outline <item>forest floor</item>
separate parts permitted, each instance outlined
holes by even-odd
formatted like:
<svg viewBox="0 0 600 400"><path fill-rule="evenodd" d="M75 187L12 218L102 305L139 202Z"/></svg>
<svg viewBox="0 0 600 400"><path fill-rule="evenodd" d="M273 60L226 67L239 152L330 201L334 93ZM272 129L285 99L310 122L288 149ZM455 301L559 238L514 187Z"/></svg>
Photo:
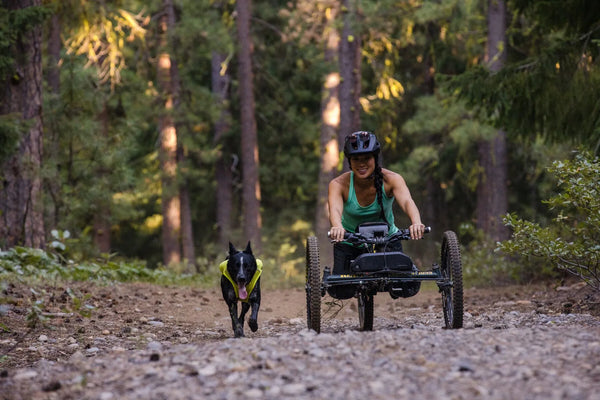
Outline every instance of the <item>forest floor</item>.
<svg viewBox="0 0 600 400"><path fill-rule="evenodd" d="M377 394L374 399L403 394L413 398L463 398L465 390L480 393L469 398L514 398L511 390L531 392L533 398L592 398L599 388L600 370L597 361L600 354L600 294L581 283L571 282L562 286L536 285L465 289L465 329L452 332L444 330L441 296L434 285L424 284L419 293L412 298L392 300L386 292L375 295L374 332L358 332L358 315L355 299L334 302L328 295L323 298L321 334L306 330L306 296L303 289L263 290L257 333L245 326L246 339L232 339L231 322L219 288L174 287L137 283L103 285L81 282L57 285L45 285L34 288L12 283L4 286L0 308L0 399L30 399L193 398L198 390L207 398L223 399L242 394L259 398L362 398ZM349 373L367 363L373 367L371 381L366 387L357 381L351 392L332 392L329 373L343 368ZM44 320L31 330L26 324L33 299L37 300ZM440 384L434 387L418 384L426 375ZM257 380L234 380L248 373L261 375ZM309 366L318 359L324 369L317 371ZM573 373L585 378L570 386ZM378 365L395 365L377 374ZM507 362L516 366L508 377ZM398 381L397 369L406 371L402 379ZM397 350L392 353L381 347L390 346ZM554 368L538 368L551 362ZM83 310L91 311L90 316L81 316ZM497 354L491 358L486 354L492 350ZM409 352L404 343L412 343Z"/></svg>
<svg viewBox="0 0 600 400"><path fill-rule="evenodd" d="M29 366L41 359L54 360L66 359L79 350L91 355L106 349L143 347L149 341L170 341L176 343L185 343L225 339L233 336L229 314L219 288L204 289L191 287L163 286L141 283L118 283L107 285L88 282L73 282L66 285L35 287L35 297L28 286L9 284L2 294L5 301L0 318L0 357L0 370ZM600 294L583 284L572 281L564 286L535 285L470 288L465 290L465 313L475 317L493 308L524 311L534 309L537 313L552 314L587 313L600 317ZM245 331L247 337L267 336L280 326L305 324L306 312L306 296L303 289L267 290L263 288L258 331L253 334L246 326ZM375 297L375 317L401 320L409 316L417 319L420 312L437 308L442 319L441 298L435 286L424 284L420 292L412 298L393 300L384 292ZM337 301L327 296L323 298L322 325L355 317L358 325L358 315L355 299ZM34 298L41 301L42 321L33 330L27 327L27 316ZM88 310L90 316L82 316Z"/></svg>

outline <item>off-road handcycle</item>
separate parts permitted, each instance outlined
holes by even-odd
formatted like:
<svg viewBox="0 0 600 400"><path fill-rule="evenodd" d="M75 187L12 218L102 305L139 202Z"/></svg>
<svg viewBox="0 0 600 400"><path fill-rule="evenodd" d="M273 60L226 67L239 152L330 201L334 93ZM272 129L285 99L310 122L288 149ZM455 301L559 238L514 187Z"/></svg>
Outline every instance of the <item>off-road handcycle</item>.
<svg viewBox="0 0 600 400"><path fill-rule="evenodd" d="M409 256L402 251L390 250L391 244L399 240L411 240L409 229L401 229L393 234L388 234L388 226L384 223L367 223L358 226L355 233L346 233L344 241L349 244L361 248L363 252L350 261L349 269L340 274L332 274L329 267L324 267L322 272L319 262L319 246L316 236L308 236L306 244L306 273L307 327L319 333L321 329L321 300L332 288L341 287L354 289L354 296L358 301L359 329L365 331L373 330L374 312L374 296L381 292L389 292L392 298L404 297L396 291L402 291L406 283L415 282L432 281L436 283L441 294L445 328L450 329L463 328L463 291L462 268L459 243L456 234L452 231L443 232L440 263L434 263L430 271L420 271ZM426 234L432 230L428 226Z"/></svg>

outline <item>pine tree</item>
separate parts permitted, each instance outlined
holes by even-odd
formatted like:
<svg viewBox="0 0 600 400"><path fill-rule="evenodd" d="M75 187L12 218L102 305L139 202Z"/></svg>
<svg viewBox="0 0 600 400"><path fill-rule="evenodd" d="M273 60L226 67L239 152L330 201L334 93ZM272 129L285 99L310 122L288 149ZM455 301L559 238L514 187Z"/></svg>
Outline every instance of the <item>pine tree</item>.
<svg viewBox="0 0 600 400"><path fill-rule="evenodd" d="M0 78L0 92L3 100L0 106L0 117L12 119L12 130L18 133L15 146L9 146L15 151L8 151L9 156L2 165L2 184L0 188L0 242L2 246L11 246L21 245L38 248L45 248L45 238L42 200L42 181L41 174L43 150L42 103L42 29L41 24L44 13L40 10L41 0L21 0L1 3L7 7L7 12L15 17L13 20L21 21L23 25L7 27L15 32L15 38L9 39L9 49L13 63L12 68L7 68Z"/></svg>
<svg viewBox="0 0 600 400"><path fill-rule="evenodd" d="M241 149L241 157L243 172L243 213L244 235L246 239L252 242L253 247L258 254L262 250L261 233L262 221L260 209L261 193L259 178L259 152L257 138L257 132L255 116L255 103L253 89L252 51L252 40L250 30L252 0L239 0L236 5L238 16L237 20L238 48L240 96Z"/></svg>

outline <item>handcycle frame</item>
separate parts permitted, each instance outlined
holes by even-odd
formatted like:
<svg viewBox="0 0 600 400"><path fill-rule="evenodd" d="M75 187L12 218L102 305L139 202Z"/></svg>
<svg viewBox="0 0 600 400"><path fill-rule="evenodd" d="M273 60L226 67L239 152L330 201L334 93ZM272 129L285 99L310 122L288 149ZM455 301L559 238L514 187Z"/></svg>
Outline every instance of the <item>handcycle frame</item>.
<svg viewBox="0 0 600 400"><path fill-rule="evenodd" d="M410 230L402 229L391 235L387 235L387 225L379 223L370 223L359 226L356 233L346 233L344 241L351 244L365 246L365 252L350 262L350 271L346 274L331 274L328 267L324 268L322 280L319 262L317 237L312 236L307 239L307 258L306 281L307 305L307 328L320 332L321 297L325 296L327 289L338 286L355 287L355 296L358 300L359 322L361 330L373 330L373 296L379 292L389 291L392 295L395 290L402 291L400 283L430 281L436 282L442 297L442 305L444 316L445 328L455 329L463 326L463 296L462 269L458 240L454 232L446 231L443 235L440 264L433 264L431 271L419 271L413 268L413 263L409 256L399 251L385 251L388 245L396 241L410 239ZM431 228L426 228L426 233L430 232Z"/></svg>

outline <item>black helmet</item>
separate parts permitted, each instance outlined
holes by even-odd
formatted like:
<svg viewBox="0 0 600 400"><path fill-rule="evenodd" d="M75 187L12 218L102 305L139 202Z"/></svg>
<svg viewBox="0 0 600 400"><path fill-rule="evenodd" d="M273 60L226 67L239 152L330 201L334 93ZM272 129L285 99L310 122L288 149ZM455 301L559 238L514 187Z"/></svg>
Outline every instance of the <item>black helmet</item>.
<svg viewBox="0 0 600 400"><path fill-rule="evenodd" d="M347 159L354 155L370 153L378 154L380 150L380 144L374 134L370 132L364 131L357 131L346 136L345 140L344 149L344 153Z"/></svg>

